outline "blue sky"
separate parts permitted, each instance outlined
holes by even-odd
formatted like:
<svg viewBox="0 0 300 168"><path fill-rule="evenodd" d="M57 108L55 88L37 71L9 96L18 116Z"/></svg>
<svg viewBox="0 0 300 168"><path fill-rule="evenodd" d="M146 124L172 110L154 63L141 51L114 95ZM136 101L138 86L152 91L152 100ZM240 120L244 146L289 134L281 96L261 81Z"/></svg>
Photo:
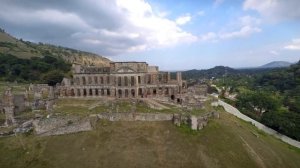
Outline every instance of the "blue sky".
<svg viewBox="0 0 300 168"><path fill-rule="evenodd" d="M205 69L220 65L235 67L252 67L279 60L294 62L300 60L300 0L294 0L125 0L90 0L82 1L78 0L52 1L34 0L25 2L21 0L12 1L4 0L0 8L0 26L16 37L36 42L43 42L75 48L82 50L94 52L107 57L115 61L145 61L152 65L158 65L163 70Z"/></svg>

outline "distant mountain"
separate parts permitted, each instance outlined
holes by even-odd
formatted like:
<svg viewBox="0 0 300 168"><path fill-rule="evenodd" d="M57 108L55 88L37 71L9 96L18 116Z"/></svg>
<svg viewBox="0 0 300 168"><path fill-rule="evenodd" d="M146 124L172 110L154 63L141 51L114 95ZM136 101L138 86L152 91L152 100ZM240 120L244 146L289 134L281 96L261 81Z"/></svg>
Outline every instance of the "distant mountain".
<svg viewBox="0 0 300 168"><path fill-rule="evenodd" d="M200 70L192 69L194 70L183 71L182 74L185 79L190 79L195 78L193 79L200 78L210 78L214 77L216 78L221 77L226 75L235 74L239 72L239 71L229 67L223 66L217 66L215 67L210 69L204 70Z"/></svg>
<svg viewBox="0 0 300 168"><path fill-rule="evenodd" d="M84 65L103 65L108 66L111 61L108 59L102 56L95 54L64 47L52 45L51 44L35 43L27 41L23 41L22 39L18 39L8 34L2 29L0 29L0 54L10 54L15 56L19 58L28 59L32 57L39 57L50 56L58 58L61 58L67 62L72 63L76 63Z"/></svg>
<svg viewBox="0 0 300 168"><path fill-rule="evenodd" d="M184 79L202 79L206 78L207 79L211 79L212 77L217 78L219 78L227 76L231 76L236 75L234 76L245 75L253 75L262 74L273 70L273 68L251 68L235 69L230 67L224 66L217 66L215 67L210 69L202 70L197 70L195 69L181 72Z"/></svg>
<svg viewBox="0 0 300 168"><path fill-rule="evenodd" d="M292 63L284 61L275 61L268 63L259 67L260 68L277 68L290 67L288 66L292 65Z"/></svg>

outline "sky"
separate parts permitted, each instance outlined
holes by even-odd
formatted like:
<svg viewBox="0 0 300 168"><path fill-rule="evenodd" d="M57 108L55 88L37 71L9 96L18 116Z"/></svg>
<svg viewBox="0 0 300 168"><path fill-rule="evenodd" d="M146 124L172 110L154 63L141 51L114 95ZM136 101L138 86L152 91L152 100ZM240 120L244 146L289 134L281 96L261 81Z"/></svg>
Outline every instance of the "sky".
<svg viewBox="0 0 300 168"><path fill-rule="evenodd" d="M91 52L104 56L114 61L145 61L152 65L158 65L161 70L174 70L205 69L220 65L235 67L256 67L274 61L298 62L300 58L300 0L63 0L1 0L0 11L0 27L13 36L29 41L46 43L68 47Z"/></svg>

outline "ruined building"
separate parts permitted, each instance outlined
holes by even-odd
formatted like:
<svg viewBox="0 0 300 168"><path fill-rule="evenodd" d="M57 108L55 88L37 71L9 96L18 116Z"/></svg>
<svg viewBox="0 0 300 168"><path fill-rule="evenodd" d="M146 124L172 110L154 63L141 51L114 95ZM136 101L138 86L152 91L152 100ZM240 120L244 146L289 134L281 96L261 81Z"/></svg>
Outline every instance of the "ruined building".
<svg viewBox="0 0 300 168"><path fill-rule="evenodd" d="M14 107L15 109L14 102L14 97L11 91L11 88L10 88L6 90L3 96L2 102L3 110L5 114L5 119L6 117L5 124L6 126L10 125L14 125L16 123L14 117Z"/></svg>
<svg viewBox="0 0 300 168"><path fill-rule="evenodd" d="M161 96L166 96L173 100L180 101L180 95L186 90L186 82L182 80L181 72L177 72L176 79L172 79L170 72L160 72L157 66L150 66L145 62L111 62L109 67L83 66L74 64L72 68L73 74L73 78L71 79L64 78L60 85L57 86L56 91L59 97L97 97L104 96L120 98L141 98Z"/></svg>

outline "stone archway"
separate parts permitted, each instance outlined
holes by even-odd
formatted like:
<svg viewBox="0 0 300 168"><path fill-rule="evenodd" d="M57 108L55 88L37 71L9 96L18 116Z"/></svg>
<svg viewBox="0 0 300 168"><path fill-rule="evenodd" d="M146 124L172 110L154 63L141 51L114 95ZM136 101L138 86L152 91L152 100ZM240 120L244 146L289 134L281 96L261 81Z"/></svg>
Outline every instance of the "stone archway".
<svg viewBox="0 0 300 168"><path fill-rule="evenodd" d="M81 96L81 90L79 89L77 89L77 96Z"/></svg>
<svg viewBox="0 0 300 168"><path fill-rule="evenodd" d="M92 89L89 89L89 96L93 96L93 92Z"/></svg>
<svg viewBox="0 0 300 168"><path fill-rule="evenodd" d="M74 97L75 95L75 93L74 89L71 89L70 94L71 97Z"/></svg>
<svg viewBox="0 0 300 168"><path fill-rule="evenodd" d="M156 89L153 89L153 95L155 96L157 93Z"/></svg>
<svg viewBox="0 0 300 168"><path fill-rule="evenodd" d="M131 89L131 93L132 97L135 97L135 89Z"/></svg>
<svg viewBox="0 0 300 168"><path fill-rule="evenodd" d="M171 100L175 100L175 96L173 95L171 95Z"/></svg>
<svg viewBox="0 0 300 168"><path fill-rule="evenodd" d="M121 98L122 96L122 90L120 88L118 91L118 98Z"/></svg>
<svg viewBox="0 0 300 168"><path fill-rule="evenodd" d="M143 92L142 88L139 88L138 91L138 95L142 97L143 97Z"/></svg>
<svg viewBox="0 0 300 168"><path fill-rule="evenodd" d="M87 96L87 90L85 89L83 89L83 96Z"/></svg>

